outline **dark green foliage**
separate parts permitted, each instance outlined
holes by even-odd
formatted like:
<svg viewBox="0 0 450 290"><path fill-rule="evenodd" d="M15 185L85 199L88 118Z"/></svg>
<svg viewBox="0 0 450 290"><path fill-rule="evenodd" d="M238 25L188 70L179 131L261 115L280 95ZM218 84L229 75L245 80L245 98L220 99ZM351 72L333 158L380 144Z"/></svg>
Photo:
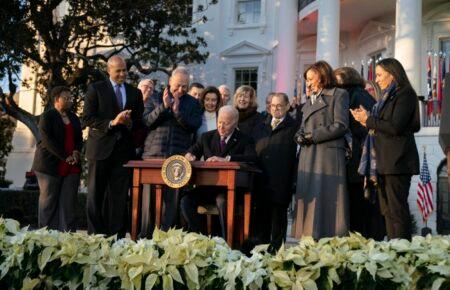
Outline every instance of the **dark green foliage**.
<svg viewBox="0 0 450 290"><path fill-rule="evenodd" d="M107 60L111 55L120 54L126 58L128 67L131 71L131 78L136 80L136 73L148 74L157 71L162 71L168 74L178 65L204 62L209 55L201 49L207 47L204 39L196 35L196 31L192 24L196 17L192 17L192 0L138 0L134 1L122 0L26 0L2 0L0 7L0 79L8 78L10 85L10 95L0 94L0 104L3 110L16 118L32 119L32 115L18 109L12 99L17 84L13 77L18 74L21 63L28 65L37 77L37 88L43 98L44 105L51 105L47 98L47 91L57 85L65 85L71 87L76 98L75 105L81 105L81 98L89 82L106 77L105 66ZM27 123L22 120L32 130L36 137L35 120ZM34 85L34 81L22 79L23 84Z"/></svg>

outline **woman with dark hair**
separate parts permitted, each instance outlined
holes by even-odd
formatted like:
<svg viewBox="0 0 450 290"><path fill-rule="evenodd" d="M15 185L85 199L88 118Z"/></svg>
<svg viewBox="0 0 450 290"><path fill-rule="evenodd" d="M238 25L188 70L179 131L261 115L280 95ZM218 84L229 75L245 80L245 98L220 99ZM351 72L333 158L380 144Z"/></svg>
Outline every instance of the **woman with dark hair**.
<svg viewBox="0 0 450 290"><path fill-rule="evenodd" d="M293 235L297 238L304 236L311 236L316 239L326 237L347 235L348 229L348 203L345 160L345 141L344 136L349 128L349 100L347 92L336 87L336 82L331 66L324 61L320 61L308 67L304 74L307 89L310 93L305 104L302 109L303 117L300 129L296 134L295 139L301 146L299 160L296 198L297 202L295 219L293 226Z"/></svg>
<svg viewBox="0 0 450 290"><path fill-rule="evenodd" d="M221 106L221 99L219 90L215 87L209 86L203 90L199 97L199 101L203 110L202 119L202 123L196 133L197 139L200 139L201 135L206 132L217 129L217 117L218 111Z"/></svg>
<svg viewBox="0 0 450 290"><path fill-rule="evenodd" d="M252 137L256 143L262 136L262 132L261 134L264 118L257 110L257 99L255 90L251 86L243 85L238 88L235 93L233 99L233 104L239 112L239 116L238 129L246 135Z"/></svg>
<svg viewBox="0 0 450 290"><path fill-rule="evenodd" d="M408 200L409 189L412 175L419 174L419 157L414 137L414 133L420 129L419 108L417 96L408 79L405 70L399 61L393 58L386 58L377 63L376 70L376 81L383 93L382 97L376 104L370 113L362 107L351 111L354 118L369 130L369 135L364 146L360 169L361 173L368 176L379 184L381 190L379 192L381 211L385 218L388 239L399 238L411 239L411 221Z"/></svg>
<svg viewBox="0 0 450 290"><path fill-rule="evenodd" d="M352 153L347 162L347 183L349 195L350 231L354 232L358 232L366 237L381 240L385 237L385 227L383 218L380 213L378 200L375 192L369 195L365 195L364 186L364 177L358 173L358 169L361 158L363 145L367 135L367 129L354 119L349 112L350 117L349 122L349 127L352 138ZM364 89L365 83L359 72L350 67L344 67L334 70L337 82L337 86L347 91L349 95L349 103L350 109L356 109L361 106L370 111L375 103L375 101L368 92ZM367 187L368 190L374 187Z"/></svg>
<svg viewBox="0 0 450 290"><path fill-rule="evenodd" d="M41 135L41 139L37 145L33 164L32 168L35 172L38 180L40 190L38 216L38 223L39 227L46 227L63 231L76 231L75 211L81 170L80 165L80 155L82 144L82 135L80 122L78 117L70 111L73 98L68 87L59 86L52 89L51 96L55 107L42 114L39 124L39 130Z"/></svg>

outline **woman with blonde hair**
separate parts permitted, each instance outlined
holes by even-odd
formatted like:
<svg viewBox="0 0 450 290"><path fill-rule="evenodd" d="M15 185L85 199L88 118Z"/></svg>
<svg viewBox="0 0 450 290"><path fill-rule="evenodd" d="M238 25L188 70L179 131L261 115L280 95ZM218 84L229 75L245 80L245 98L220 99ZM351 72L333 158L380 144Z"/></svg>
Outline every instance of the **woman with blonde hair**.
<svg viewBox="0 0 450 290"><path fill-rule="evenodd" d="M261 133L264 119L262 115L257 111L257 98L255 90L251 86L243 85L238 88L235 93L233 99L233 104L239 112L239 121L238 126L239 130L248 136L252 137L256 142L260 137Z"/></svg>

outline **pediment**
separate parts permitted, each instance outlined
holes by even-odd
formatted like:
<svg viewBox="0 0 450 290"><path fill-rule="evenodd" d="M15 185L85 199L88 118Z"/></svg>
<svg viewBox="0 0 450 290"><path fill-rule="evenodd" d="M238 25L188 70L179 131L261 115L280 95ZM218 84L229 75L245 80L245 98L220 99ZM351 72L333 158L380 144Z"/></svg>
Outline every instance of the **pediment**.
<svg viewBox="0 0 450 290"><path fill-rule="evenodd" d="M242 56L254 55L258 55L271 54L270 50L266 49L262 47L247 41L243 41L221 52L221 56L225 57Z"/></svg>
<svg viewBox="0 0 450 290"><path fill-rule="evenodd" d="M394 33L395 31L395 26L390 24L383 23L375 21L369 21L365 27L362 30L359 37L359 42L365 42L372 38L377 37L377 36L389 33Z"/></svg>

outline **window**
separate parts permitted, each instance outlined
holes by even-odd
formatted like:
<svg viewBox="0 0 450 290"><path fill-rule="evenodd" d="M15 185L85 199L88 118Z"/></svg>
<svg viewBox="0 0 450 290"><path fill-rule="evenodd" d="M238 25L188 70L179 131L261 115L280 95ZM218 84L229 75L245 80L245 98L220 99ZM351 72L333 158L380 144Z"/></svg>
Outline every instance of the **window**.
<svg viewBox="0 0 450 290"><path fill-rule="evenodd" d="M243 85L248 85L252 87L257 91L257 87L258 77L257 68L240 68L235 70L235 90L239 87Z"/></svg>
<svg viewBox="0 0 450 290"><path fill-rule="evenodd" d="M260 22L261 12L261 0L237 0L237 7L236 12L237 10L236 20L237 24L251 24L258 23Z"/></svg>
<svg viewBox="0 0 450 290"><path fill-rule="evenodd" d="M445 39L441 39L441 51L446 54L447 57L450 56L450 38L443 38Z"/></svg>
<svg viewBox="0 0 450 290"><path fill-rule="evenodd" d="M367 80L375 80L375 68L377 63L382 59L383 59L383 51L379 51L371 55L369 55L368 74ZM370 72L372 73L369 73Z"/></svg>

